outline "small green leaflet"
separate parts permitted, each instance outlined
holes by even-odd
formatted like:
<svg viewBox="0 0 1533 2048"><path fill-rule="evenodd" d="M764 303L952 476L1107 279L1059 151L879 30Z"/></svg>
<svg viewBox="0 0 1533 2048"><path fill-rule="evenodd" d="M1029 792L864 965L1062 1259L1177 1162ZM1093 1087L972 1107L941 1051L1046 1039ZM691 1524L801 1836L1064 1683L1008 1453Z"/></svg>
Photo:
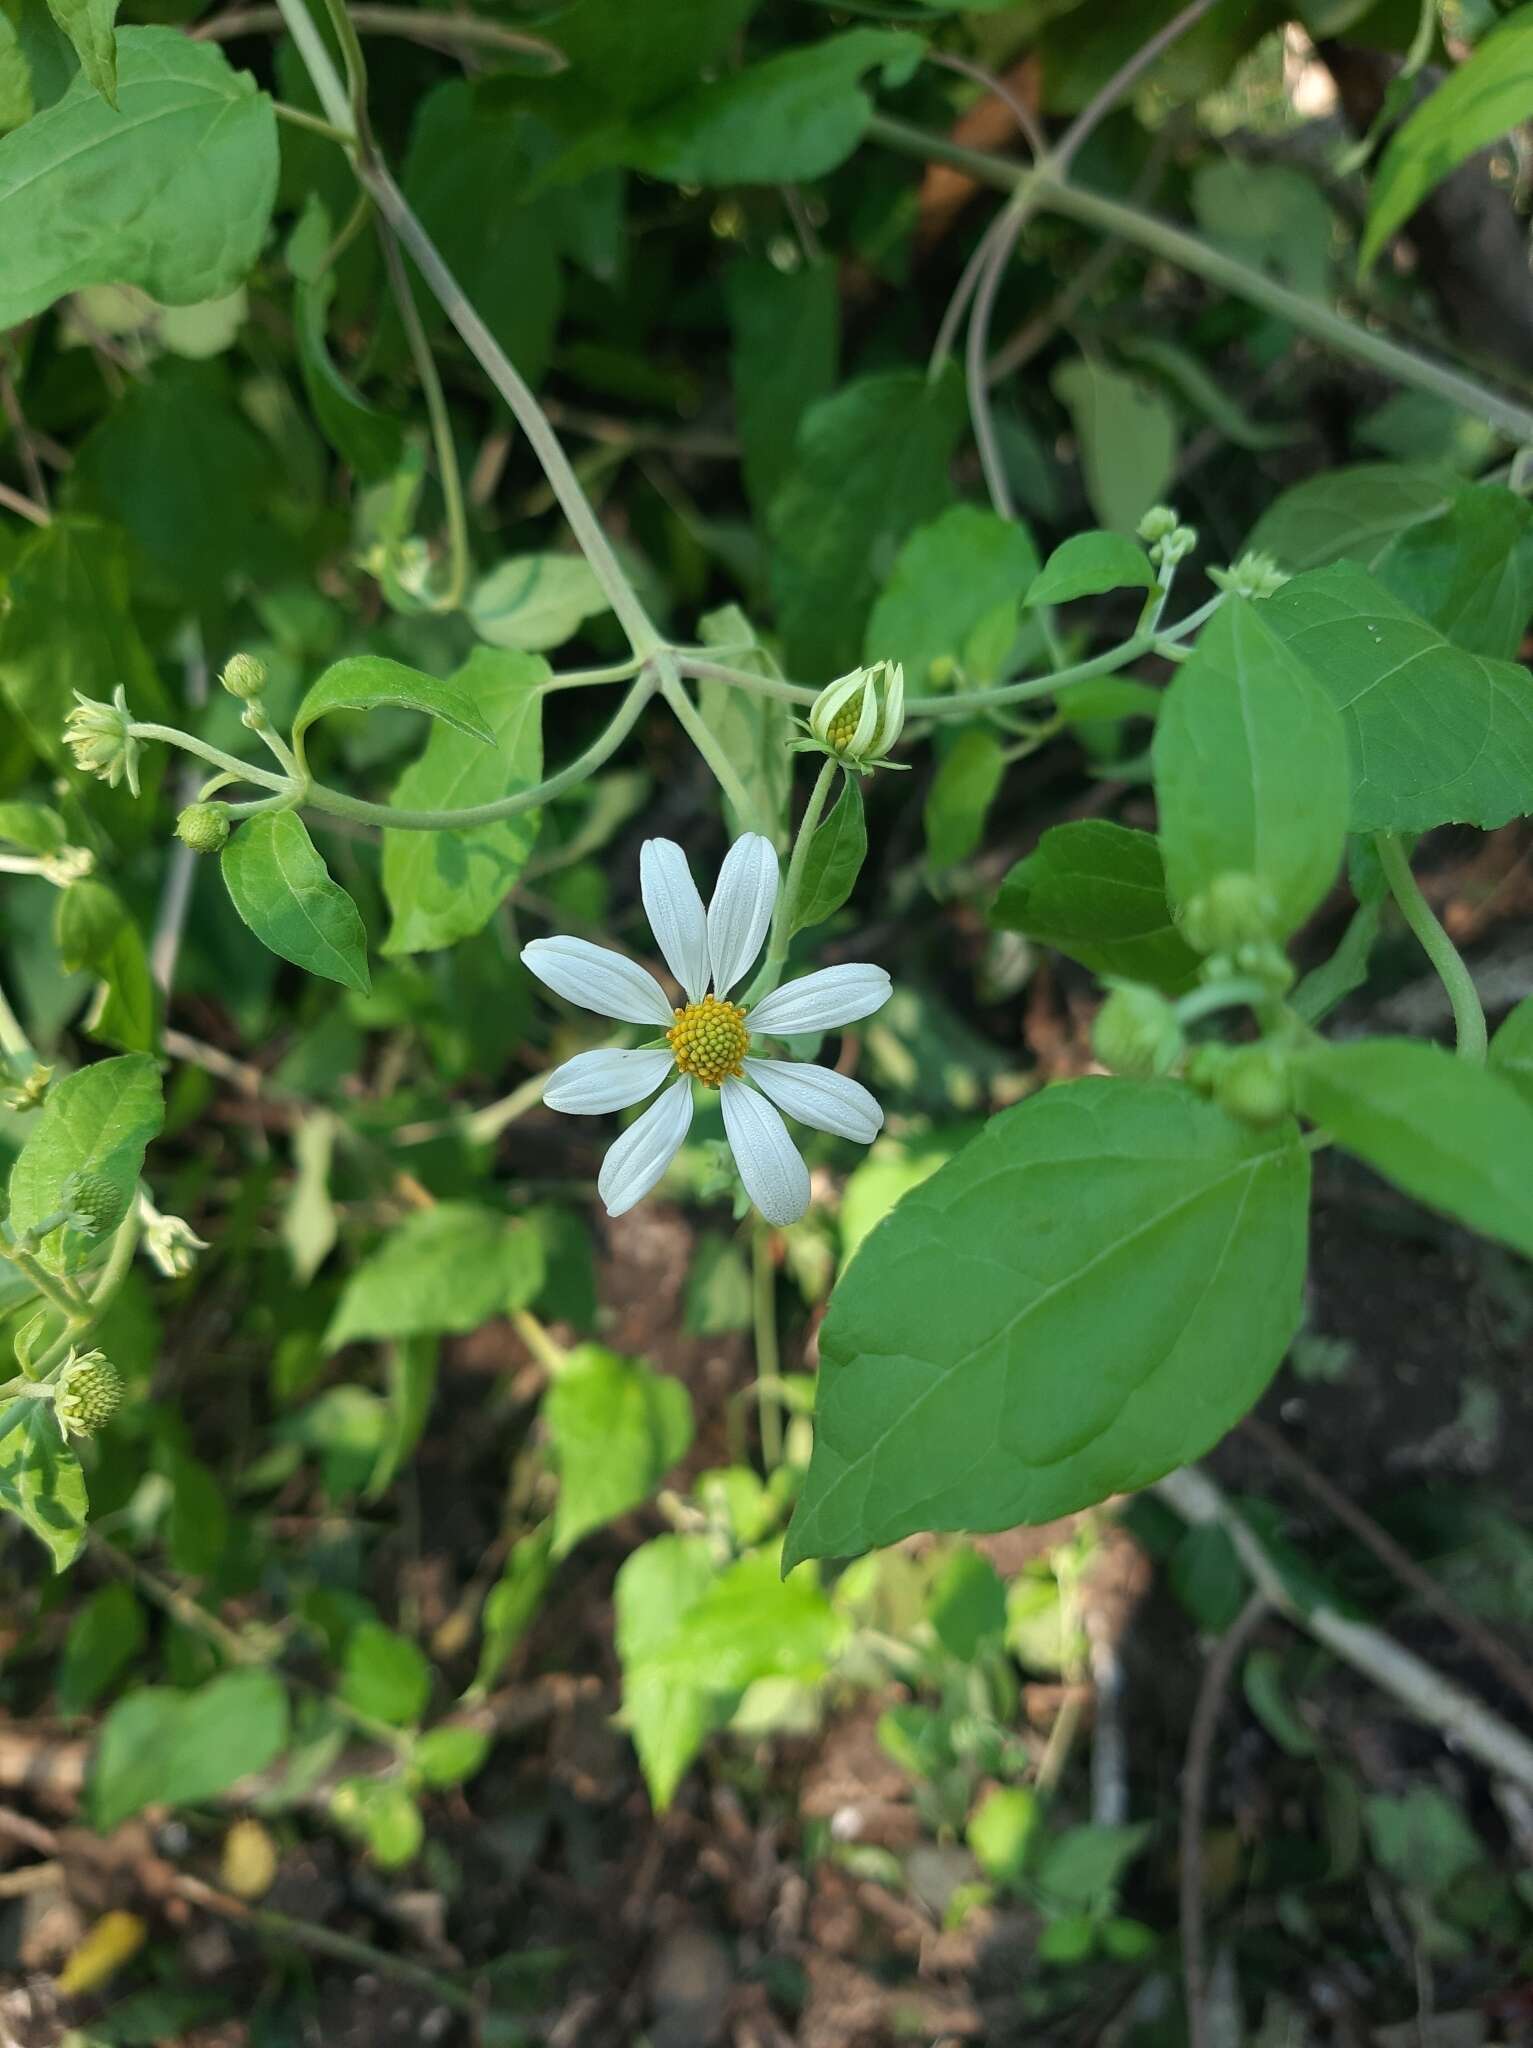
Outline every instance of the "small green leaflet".
<svg viewBox="0 0 1533 2048"><path fill-rule="evenodd" d="M1310 477L1281 494L1267 509L1247 539L1246 548L1271 553L1283 569L1297 573L1349 557L1371 568L1397 535L1440 516L1451 507L1457 480L1443 472L1418 465L1374 463L1342 467Z"/></svg>
<svg viewBox="0 0 1533 2048"><path fill-rule="evenodd" d="M374 1621L362 1621L347 1636L341 1676L340 1695L357 1710L397 1728L417 1723L427 1708L431 1687L431 1669L417 1644Z"/></svg>
<svg viewBox="0 0 1533 2048"><path fill-rule="evenodd" d="M787 1561L854 1554L922 1529L990 1529L1047 1520L1117 1491L1132 1491L1207 1449L1253 1403L1277 1366L1300 1314L1310 1165L1292 1125L1263 1133L1238 1125L1182 1085L1092 1078L1051 1088L991 1120L981 1135L904 1198L864 1242L836 1288L822 1331L818 1416L812 1464L788 1537Z"/></svg>
<svg viewBox="0 0 1533 2048"><path fill-rule="evenodd" d="M1339 715L1301 662L1288 650L1269 625L1270 606L1232 597L1215 614L1168 690L1152 748L1162 847L1170 896L1182 908L1224 873L1256 874L1272 893L1284 932L1296 929L1332 887L1340 864L1347 825L1348 787L1347 749Z"/></svg>
<svg viewBox="0 0 1533 2048"><path fill-rule="evenodd" d="M608 610L608 598L585 559L577 554L543 553L507 559L477 583L465 608L479 638L496 647L537 653L557 648L573 637L585 620Z"/></svg>
<svg viewBox="0 0 1533 2048"><path fill-rule="evenodd" d="M599 1345L587 1344L573 1350L544 1398L543 1417L557 1457L560 1483L554 1523L553 1556L564 1556L582 1537L647 1499L689 1447L693 1436L692 1403L684 1384L655 1371L641 1360L625 1358Z"/></svg>
<svg viewBox="0 0 1533 2048"><path fill-rule="evenodd" d="M1384 1038L1315 1046L1294 1062L1302 1112L1414 1198L1533 1258L1533 1108L1508 1075L1463 1059L1426 1042Z"/></svg>
<svg viewBox="0 0 1533 2048"><path fill-rule="evenodd" d="M241 1779L264 1770L281 1752L288 1739L288 1703L281 1682L268 1670L229 1671L190 1693L152 1685L135 1690L114 1707L102 1725L91 1767L88 1802L91 1825L104 1834L149 1805L192 1806L216 1797Z"/></svg>
<svg viewBox="0 0 1533 2048"><path fill-rule="evenodd" d="M116 1580L100 1588L77 1608L59 1664L54 1690L60 1712L66 1715L84 1714L133 1660L148 1639L144 1611L129 1585Z"/></svg>
<svg viewBox="0 0 1533 2048"><path fill-rule="evenodd" d="M64 1077L50 1088L41 1113L12 1168L10 1183L10 1223L21 1234L65 1207L65 1189L77 1174L103 1176L117 1192L124 1211L136 1188L148 1142L160 1131L165 1110L156 1060L142 1053L103 1060ZM62 1270L77 1270L98 1248L98 1242L68 1229L58 1229L42 1241L41 1256L49 1266Z"/></svg>
<svg viewBox="0 0 1533 2048"><path fill-rule="evenodd" d="M487 823L452 831L385 831L382 870L384 893L393 919L381 950L391 956L440 949L481 930L517 880L536 840L542 812L533 808ZM477 648L453 679L490 730L492 746L441 727L434 729L420 758L403 771L391 799L400 808L457 810L501 800L536 784L542 773L542 686L549 672L544 661L528 654Z"/></svg>
<svg viewBox="0 0 1533 2048"><path fill-rule="evenodd" d="M389 1346L387 1354L388 1411L386 1429L376 1465L367 1483L365 1497L371 1501L383 1496L416 1446L424 1430L436 1391L439 1347L433 1336L417 1336L399 1339Z"/></svg>
<svg viewBox="0 0 1533 2048"><path fill-rule="evenodd" d="M1001 625L1007 653L1015 638L1021 596L1038 570L1038 556L1027 528L1019 522L1003 520L986 508L960 503L913 531L902 545L868 620L863 646L864 661L897 660L904 665L907 688L914 694L942 687L943 669L933 667L943 662L962 664L975 631L994 620ZM968 680L990 682L989 675Z"/></svg>
<svg viewBox="0 0 1533 2048"><path fill-rule="evenodd" d="M1177 439L1175 421L1165 401L1134 378L1082 357L1057 367L1051 380L1056 395L1070 412L1081 449L1087 497L1102 526L1132 534L1145 511L1164 497L1173 473Z"/></svg>
<svg viewBox="0 0 1533 2048"><path fill-rule="evenodd" d="M1005 751L993 731L973 726L960 734L944 752L927 797L923 814L928 858L935 869L945 869L969 858L978 847L984 831L986 816L1005 776Z"/></svg>
<svg viewBox="0 0 1533 2048"><path fill-rule="evenodd" d="M241 919L270 950L306 970L363 993L370 988L365 929L355 903L333 880L302 822L293 811L260 814L246 821L223 848L220 867L232 902Z"/></svg>
<svg viewBox="0 0 1533 2048"><path fill-rule="evenodd" d="M1056 547L1027 590L1023 601L1026 606L1052 605L1121 588L1156 588L1156 572L1140 544L1123 533L1104 531L1079 532Z"/></svg>
<svg viewBox="0 0 1533 2048"><path fill-rule="evenodd" d="M1533 114L1533 10L1525 5L1490 31L1465 62L1447 76L1392 136L1374 175L1359 259L1359 270L1367 272L1390 236L1405 222L1432 190L1468 157L1503 136Z"/></svg>
<svg viewBox="0 0 1533 2048"><path fill-rule="evenodd" d="M64 1441L50 1402L29 1397L0 1409L0 1507L19 1517L49 1550L56 1571L64 1571L76 1558L85 1541L88 1503L83 1475L77 1457Z"/></svg>
<svg viewBox="0 0 1533 2048"><path fill-rule="evenodd" d="M1163 862L1155 836L1105 820L1080 820L1053 827L1043 834L1035 851L1010 869L991 912L992 925L1018 931L1071 957L1098 974L1144 982L1176 995L1196 982L1201 961L1176 930L1168 903Z"/></svg>
<svg viewBox="0 0 1533 2048"><path fill-rule="evenodd" d="M809 845L792 931L806 930L826 921L846 902L859 874L867 848L862 796L855 776L843 775L840 795L828 816L820 823Z"/></svg>
<svg viewBox="0 0 1533 2048"><path fill-rule="evenodd" d="M526 1306L535 1296L544 1278L541 1242L532 1225L515 1223L499 1212L465 1202L444 1202L410 1215L349 1278L324 1338L327 1353L362 1338L409 1338L438 1333L466 1333L495 1317Z"/></svg>
<svg viewBox="0 0 1533 2048"><path fill-rule="evenodd" d="M117 35L118 104L109 106L85 74L77 78L58 102L0 140L0 240L7 252L0 288L0 328L12 328L69 292L94 283L134 283L165 305L195 304L227 293L243 282L258 257L275 199L278 159L275 119L269 99L211 43L192 41L177 27L127 27Z"/></svg>
<svg viewBox="0 0 1533 2048"><path fill-rule="evenodd" d="M336 364L328 344L327 319L336 284L334 268L321 268L332 239L331 220L318 194L310 192L301 221L288 244L288 261L294 272L294 330L304 384L318 424L331 445L363 482L379 482L397 469L403 446L403 423L368 404Z"/></svg>
<svg viewBox="0 0 1533 2048"><path fill-rule="evenodd" d="M0 840L34 855L47 855L59 852L68 842L68 833L62 817L49 806L25 801L0 801Z"/></svg>
<svg viewBox="0 0 1533 2048"><path fill-rule="evenodd" d="M1523 667L1456 648L1354 563L1344 561L1295 578L1261 606L1263 616L1320 683L1342 714L1351 761L1350 826L1355 831L1422 831L1443 823L1462 822L1490 829L1533 809L1533 679Z"/></svg>
<svg viewBox="0 0 1533 2048"><path fill-rule="evenodd" d="M84 76L110 106L117 107L117 54L114 24L119 0L48 0L49 11L76 51Z"/></svg>
<svg viewBox="0 0 1533 2048"><path fill-rule="evenodd" d="M1491 1067L1515 1084L1527 1099L1533 1102L1533 996L1525 999L1508 1015L1491 1040L1488 1056Z"/></svg>
<svg viewBox="0 0 1533 2048"><path fill-rule="evenodd" d="M143 940L120 898L103 883L85 878L60 892L55 906L55 937L61 963L71 971L87 967L101 977L101 987L86 1026L91 1036L127 1051L151 1052L157 1043L157 997Z"/></svg>
<svg viewBox="0 0 1533 2048"><path fill-rule="evenodd" d="M389 659L370 654L345 658L329 667L307 691L295 715L292 731L301 756L303 735L318 718L340 709L365 711L386 706L422 711L478 741L488 744L494 739L469 690L457 680L441 680Z"/></svg>

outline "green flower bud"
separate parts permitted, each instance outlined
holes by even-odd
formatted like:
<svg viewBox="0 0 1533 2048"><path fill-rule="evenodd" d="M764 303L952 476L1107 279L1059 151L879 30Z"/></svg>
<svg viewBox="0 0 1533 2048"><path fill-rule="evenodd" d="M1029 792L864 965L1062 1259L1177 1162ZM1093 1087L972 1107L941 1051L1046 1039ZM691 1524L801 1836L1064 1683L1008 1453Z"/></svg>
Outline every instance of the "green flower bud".
<svg viewBox="0 0 1533 2048"><path fill-rule="evenodd" d="M188 847L199 853L218 852L230 837L230 823L224 807L209 803L195 803L182 810L176 822L176 834Z"/></svg>
<svg viewBox="0 0 1533 2048"><path fill-rule="evenodd" d="M1198 537L1196 530L1186 526L1177 526L1150 550L1152 560L1174 566L1191 553L1196 546Z"/></svg>
<svg viewBox="0 0 1533 2048"><path fill-rule="evenodd" d="M901 663L881 662L868 669L858 669L828 685L814 702L807 723L811 746L843 761L858 773L868 773L875 767L891 765L887 758L902 730L904 719L904 677Z"/></svg>
<svg viewBox="0 0 1533 2048"><path fill-rule="evenodd" d="M1170 507L1160 503L1148 509L1139 522L1137 530L1138 536L1147 543L1160 543L1175 530L1178 524L1178 514Z"/></svg>
<svg viewBox="0 0 1533 2048"><path fill-rule="evenodd" d="M1189 1085L1206 1096L1213 1096L1220 1077L1238 1049L1216 1040L1210 1040L1195 1047L1189 1054L1183 1070L1183 1077Z"/></svg>
<svg viewBox="0 0 1533 2048"><path fill-rule="evenodd" d="M64 1433L87 1437L102 1427L120 1407L124 1390L120 1372L99 1349L80 1353L71 1350L53 1388L55 1412Z"/></svg>
<svg viewBox="0 0 1533 2048"><path fill-rule="evenodd" d="M65 716L64 742L80 771L99 777L114 787L124 778L133 796L139 795L138 765L140 745L131 735L124 687L117 685L111 704L89 699L76 690L77 704Z"/></svg>
<svg viewBox="0 0 1533 2048"><path fill-rule="evenodd" d="M1219 587L1235 595L1253 599L1267 598L1291 579L1280 569L1272 555L1254 550L1243 555L1227 569L1210 568L1208 572L1211 580Z"/></svg>
<svg viewBox="0 0 1533 2048"><path fill-rule="evenodd" d="M1168 1074L1181 1056L1184 1045L1183 1031L1171 1002L1154 990L1133 984L1116 987L1099 1011L1093 1025L1093 1044L1098 1060L1113 1071L1137 1078L1149 1078Z"/></svg>
<svg viewBox="0 0 1533 2048"><path fill-rule="evenodd" d="M232 696L249 703L264 694L267 682L267 671L263 662L248 653L237 653L230 658L221 675L222 685Z"/></svg>
<svg viewBox="0 0 1533 2048"><path fill-rule="evenodd" d="M1278 918L1277 905L1268 886L1256 875L1231 871L1220 876L1186 905L1181 921L1183 935L1195 950L1206 955L1234 953L1244 945L1271 941Z"/></svg>
<svg viewBox="0 0 1533 2048"><path fill-rule="evenodd" d="M1292 1105L1292 1086L1287 1053L1268 1043L1228 1049L1230 1055L1215 1076L1213 1098L1228 1115L1256 1126L1272 1125L1288 1114Z"/></svg>
<svg viewBox="0 0 1533 2048"><path fill-rule="evenodd" d="M102 1174L87 1172L75 1177L66 1195L70 1213L69 1220L73 1227L91 1236L102 1236L118 1227L129 1205L121 1190Z"/></svg>
<svg viewBox="0 0 1533 2048"><path fill-rule="evenodd" d="M1263 981L1276 993L1282 993L1292 985L1295 975L1293 965L1281 948L1270 940L1257 940L1238 946L1235 951L1234 961L1237 972Z"/></svg>
<svg viewBox="0 0 1533 2048"><path fill-rule="evenodd" d="M144 1226L142 1244L146 1254L162 1274L169 1278L182 1278L194 1270L197 1253L208 1248L208 1241L202 1240L181 1217L158 1212L146 1196L140 1196L140 1213Z"/></svg>

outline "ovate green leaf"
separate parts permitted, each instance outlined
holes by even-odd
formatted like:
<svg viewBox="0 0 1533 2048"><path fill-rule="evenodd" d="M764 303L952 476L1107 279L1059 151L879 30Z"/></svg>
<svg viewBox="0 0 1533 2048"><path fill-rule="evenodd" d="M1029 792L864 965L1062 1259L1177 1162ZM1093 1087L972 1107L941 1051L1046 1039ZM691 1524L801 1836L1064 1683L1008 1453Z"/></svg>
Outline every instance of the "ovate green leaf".
<svg viewBox="0 0 1533 2048"><path fill-rule="evenodd" d="M795 434L807 407L827 394L834 383L839 343L840 307L836 267L830 262L808 263L787 273L766 260L740 258L725 273L724 284L732 331L731 372L746 491L759 519L791 465Z"/></svg>
<svg viewBox="0 0 1533 2048"><path fill-rule="evenodd" d="M1464 485L1455 491L1450 509L1397 535L1372 566L1375 577L1394 597L1460 647L1498 659L1515 660L1533 611L1533 508L1512 491L1498 485Z"/></svg>
<svg viewBox="0 0 1533 2048"><path fill-rule="evenodd" d="M272 104L247 74L234 72L220 48L168 27L134 27L117 34L118 99L114 109L83 74L57 102L0 141L0 241L7 253L0 285L0 328L13 327L72 290L94 283L133 283L166 305L194 304L233 290L253 267L267 228L276 191L278 149Z"/></svg>
<svg viewBox="0 0 1533 2048"><path fill-rule="evenodd" d="M563 1555L586 1534L646 1500L692 1443L692 1404L683 1383L654 1371L641 1360L624 1358L596 1344L575 1349L545 1396L543 1415L558 1461L560 1485L555 1517L554 1556Z"/></svg>
<svg viewBox="0 0 1533 2048"><path fill-rule="evenodd" d="M1161 851L1153 835L1104 820L1078 820L1048 829L1033 853L1015 865L1004 880L991 913L991 922L1055 948L1101 975L1144 982L1174 994L1184 992L1197 978L1200 962L1175 927L1169 907Z"/></svg>
<svg viewBox="0 0 1533 2048"><path fill-rule="evenodd" d="M332 665L318 678L303 697L293 721L293 736L297 741L318 718L338 710L368 710L388 706L422 711L476 740L489 744L493 737L469 689L457 679L442 680L376 655L351 656Z"/></svg>
<svg viewBox="0 0 1533 2048"><path fill-rule="evenodd" d="M515 883L537 837L542 812L534 809L456 831L385 831L382 869L384 891L393 919L382 950L391 955L440 949L481 930ZM392 802L402 809L459 810L496 802L535 785L542 775L542 685L549 674L545 662L531 655L478 649L453 679L494 737L490 747L453 730L434 729L421 758L404 771L393 793Z"/></svg>
<svg viewBox="0 0 1533 2048"><path fill-rule="evenodd" d="M93 88L113 107L117 106L117 55L114 25L119 0L48 0L49 11L74 48L79 59L82 72Z"/></svg>
<svg viewBox="0 0 1533 2048"><path fill-rule="evenodd" d="M427 1661L415 1643L374 1621L359 1622L347 1638L340 1683L341 1696L356 1710L396 1727L406 1726L419 1720L430 1696L431 1676Z"/></svg>
<svg viewBox="0 0 1533 2048"><path fill-rule="evenodd" d="M1070 413L1081 449L1087 497L1102 526L1132 534L1144 512L1163 498L1171 480L1176 450L1176 423L1165 401L1137 380L1083 357L1061 365L1052 375L1053 390Z"/></svg>
<svg viewBox="0 0 1533 2048"><path fill-rule="evenodd" d="M99 1589L79 1607L70 1626L60 1664L55 1688L59 1712L68 1715L85 1713L127 1667L146 1641L147 1632L143 1610L131 1588L117 1580Z"/></svg>
<svg viewBox="0 0 1533 2048"><path fill-rule="evenodd" d="M398 465L404 444L401 421L370 406L339 368L331 352L327 332L328 311L336 288L335 270L320 268L334 232L330 218L317 194L310 194L303 218L288 247L289 261L295 272L294 327L300 368L314 416L326 439L364 482L375 482L390 475Z"/></svg>
<svg viewBox="0 0 1533 2048"><path fill-rule="evenodd" d="M963 731L943 755L926 800L924 818L927 854L934 868L944 868L969 858L980 844L988 811L1005 774L1005 753L1000 741L992 731L976 726Z"/></svg>
<svg viewBox="0 0 1533 2048"><path fill-rule="evenodd" d="M1152 752L1168 890L1182 907L1224 873L1255 874L1272 892L1283 932L1296 929L1330 889L1339 867L1347 827L1348 795L1347 749L1339 717L1328 698L1268 624L1268 607L1231 597L1209 623L1168 689Z"/></svg>
<svg viewBox="0 0 1533 2048"><path fill-rule="evenodd" d="M901 548L869 618L863 642L864 660L896 659L904 665L907 688L915 694L941 686L942 670L934 677L933 666L943 660L960 664L974 630L998 614L1008 622L1007 647L1015 636L1019 607L1039 565L1036 550L1025 526L977 506L957 504L912 532Z"/></svg>
<svg viewBox="0 0 1533 2048"><path fill-rule="evenodd" d="M215 1797L244 1777L264 1770L285 1747L288 1729L287 1699L280 1681L267 1670L238 1670L223 1675L187 1694L163 1687L141 1687L116 1705L104 1722L91 1767L89 1798L91 1824L106 1833L148 1805L192 1806Z"/></svg>
<svg viewBox="0 0 1533 2048"><path fill-rule="evenodd" d="M56 1571L63 1571L74 1561L85 1541L88 1501L80 1463L62 1436L50 1402L31 1398L0 1408L0 1508L18 1517L49 1550Z"/></svg>
<svg viewBox="0 0 1533 2048"><path fill-rule="evenodd" d="M325 1336L327 1351L362 1338L406 1338L435 1333L466 1333L495 1317L525 1306L535 1295L542 1280L542 1250L535 1230L498 1212L462 1202L444 1202L409 1216L349 1279Z"/></svg>
<svg viewBox="0 0 1533 2048"><path fill-rule="evenodd" d="M1056 547L1026 592L1025 605L1056 604L1121 588L1156 588L1156 572L1140 544L1124 533L1104 531L1078 533Z"/></svg>
<svg viewBox="0 0 1533 2048"><path fill-rule="evenodd" d="M1371 568L1398 534L1443 515L1452 503L1458 480L1443 472L1420 466L1386 463L1347 466L1313 476L1283 492L1265 512L1248 538L1247 548L1271 553L1285 570L1295 572L1320 567L1346 556Z"/></svg>
<svg viewBox="0 0 1533 2048"><path fill-rule="evenodd" d="M724 803L733 834L762 828L782 840L793 758L788 749L792 734L788 707L779 701L739 689L721 680L704 678L699 685L699 708L715 741L728 758L756 805L756 817L739 818L727 797ZM726 606L706 615L698 623L702 645L719 649L730 665L764 677L780 674L769 652L760 646L752 624L737 606Z"/></svg>
<svg viewBox="0 0 1533 2048"><path fill-rule="evenodd" d="M40 1115L12 1169L10 1183L10 1223L21 1234L67 1206L66 1189L76 1175L89 1174L105 1178L118 1194L124 1213L135 1190L148 1142L160 1129L165 1111L156 1061L141 1053L99 1061L59 1080L50 1088ZM49 1265L69 1271L84 1263L99 1242L69 1229L59 1229L43 1240L41 1255Z"/></svg>
<svg viewBox="0 0 1533 2048"><path fill-rule="evenodd" d="M1508 1076L1421 1041L1385 1038L1315 1046L1295 1061L1300 1109L1339 1142L1428 1206L1444 1211L1475 1230L1533 1257L1533 1108Z"/></svg>
<svg viewBox="0 0 1533 2048"><path fill-rule="evenodd" d="M103 883L85 878L59 893L55 910L55 938L61 962L68 970L91 969L101 978L101 987L86 1026L92 1036L126 1051L152 1051L157 1038L157 998L144 942L120 897Z"/></svg>
<svg viewBox="0 0 1533 2048"><path fill-rule="evenodd" d="M862 796L855 777L843 776L840 794L828 816L820 823L809 845L792 930L808 929L826 921L845 903L855 883L866 854L867 845Z"/></svg>
<svg viewBox="0 0 1533 2048"><path fill-rule="evenodd" d="M1277 1366L1298 1319L1305 1254L1308 1159L1292 1126L1264 1133L1240 1126L1178 1084L1091 1079L1055 1087L992 1120L981 1135L902 1200L865 1242L838 1284L822 1331L819 1404L812 1464L788 1539L787 1558L847 1555L924 1529L988 1529L1041 1521L1145 1483L1204 1451L1253 1403Z"/></svg>
<svg viewBox="0 0 1533 2048"><path fill-rule="evenodd" d="M311 972L364 992L370 987L365 929L355 903L333 880L296 812L262 813L246 821L224 847L220 864L232 903L243 921L270 950Z"/></svg>
<svg viewBox="0 0 1533 2048"><path fill-rule="evenodd" d="M493 646L531 652L555 649L571 639L585 620L608 610L608 598L582 555L546 553L510 558L479 581L470 595L466 611L479 637Z"/></svg>

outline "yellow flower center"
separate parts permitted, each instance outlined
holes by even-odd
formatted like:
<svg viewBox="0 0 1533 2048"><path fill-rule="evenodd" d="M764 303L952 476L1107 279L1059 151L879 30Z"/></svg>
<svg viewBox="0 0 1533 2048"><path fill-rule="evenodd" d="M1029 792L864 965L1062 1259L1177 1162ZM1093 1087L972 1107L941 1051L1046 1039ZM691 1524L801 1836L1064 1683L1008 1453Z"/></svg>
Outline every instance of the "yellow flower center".
<svg viewBox="0 0 1533 2048"><path fill-rule="evenodd" d="M863 693L859 691L843 705L829 725L827 734L830 746L837 752L842 752L850 745L856 734L862 707Z"/></svg>
<svg viewBox="0 0 1533 2048"><path fill-rule="evenodd" d="M676 1022L666 1034L679 1071L694 1077L707 1087L718 1087L724 1078L740 1076L749 1041L743 1008L711 994L676 1011Z"/></svg>

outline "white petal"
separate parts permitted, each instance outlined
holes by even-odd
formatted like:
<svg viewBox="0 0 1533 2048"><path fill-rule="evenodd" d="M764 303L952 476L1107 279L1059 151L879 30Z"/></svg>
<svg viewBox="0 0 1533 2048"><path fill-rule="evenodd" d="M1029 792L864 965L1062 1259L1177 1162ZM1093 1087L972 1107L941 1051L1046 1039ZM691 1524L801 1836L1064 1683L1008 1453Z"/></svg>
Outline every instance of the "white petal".
<svg viewBox="0 0 1533 2048"><path fill-rule="evenodd" d="M883 1113L874 1095L860 1083L821 1065L745 1059L745 1072L777 1107L799 1122L862 1144L871 1143L883 1124Z"/></svg>
<svg viewBox="0 0 1533 2048"><path fill-rule="evenodd" d="M776 1037L832 1029L872 1014L886 1002L892 991L889 975L883 968L867 963L851 963L818 970L771 993L748 1014L750 1032L762 1031Z"/></svg>
<svg viewBox="0 0 1533 2048"><path fill-rule="evenodd" d="M644 841L640 856L641 893L648 921L667 964L691 1002L699 1000L707 992L710 970L708 927L704 908L681 846L665 838Z"/></svg>
<svg viewBox="0 0 1533 2048"><path fill-rule="evenodd" d="M663 1083L674 1064L670 1051L655 1049L604 1049L580 1053L562 1064L550 1077L542 1095L544 1106L564 1113L599 1114L627 1107L643 1099Z"/></svg>
<svg viewBox="0 0 1533 2048"><path fill-rule="evenodd" d="M753 964L769 927L778 892L779 872L777 855L770 841L760 834L745 834L731 845L722 865L708 913L708 932L715 993L722 998Z"/></svg>
<svg viewBox="0 0 1533 2048"><path fill-rule="evenodd" d="M728 1140L748 1196L767 1221L782 1226L796 1221L808 1207L810 1188L808 1171L776 1110L760 1095L740 1081L728 1078L721 1087L721 1103Z"/></svg>
<svg viewBox="0 0 1533 2048"><path fill-rule="evenodd" d="M683 1143L693 1116L691 1081L683 1076L660 1096L615 1142L603 1159L598 1178L598 1191L610 1217L617 1217L633 1207L658 1184Z"/></svg>
<svg viewBox="0 0 1533 2048"><path fill-rule="evenodd" d="M539 980L572 1003L616 1020L671 1027L676 1017L658 982L643 968L619 954L576 937L560 936L528 942L521 952L521 960Z"/></svg>

